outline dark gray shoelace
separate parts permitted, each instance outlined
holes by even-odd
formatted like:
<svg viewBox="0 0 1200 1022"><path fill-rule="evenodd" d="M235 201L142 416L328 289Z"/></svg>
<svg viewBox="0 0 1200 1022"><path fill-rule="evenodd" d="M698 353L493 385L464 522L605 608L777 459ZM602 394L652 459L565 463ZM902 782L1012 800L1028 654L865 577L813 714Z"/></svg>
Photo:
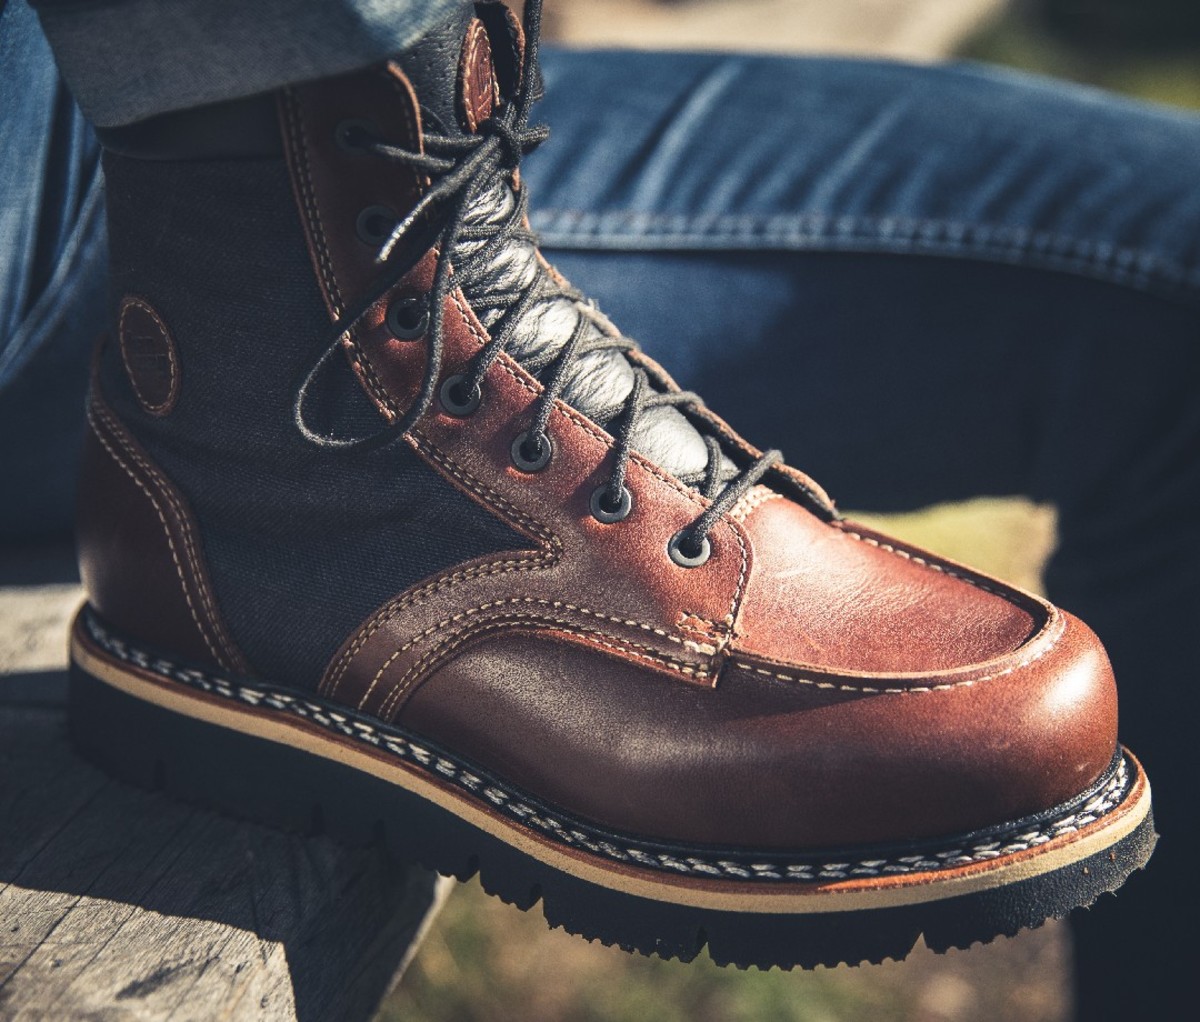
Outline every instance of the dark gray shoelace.
<svg viewBox="0 0 1200 1022"><path fill-rule="evenodd" d="M536 68L542 0L527 0L524 18L527 51L517 95L471 135L425 134L423 154L395 146L357 127L343 142L429 175L436 182L393 230L378 254L382 275L366 296L336 321L333 338L298 389L294 407L296 426L311 443L327 448L362 449L390 443L408 431L432 407L441 373L444 347L444 303L451 289L451 273L492 336L453 383L455 402L466 408L481 398L487 370L506 351L541 381L544 389L534 404L531 420L513 454L534 466L553 450L548 421L559 397L609 430L614 437L611 473L598 503L602 512L617 512L629 499L625 484L630 457L635 449L701 492L712 503L674 541L686 559L703 560L707 555L707 535L716 523L783 458L777 450L768 451L740 470L724 453L717 438L697 427L686 413L703 407L697 394L669 388L629 356L638 346L620 334L584 297L545 271L536 255L536 238L526 225L527 192L510 184L523 156L546 140L548 129L527 124L538 72ZM305 408L316 378L369 308L401 279L411 265L396 256L399 244L432 222L440 222L435 238L440 253L429 298L426 369L419 395L402 418L369 437L341 439L315 431L308 423Z"/></svg>

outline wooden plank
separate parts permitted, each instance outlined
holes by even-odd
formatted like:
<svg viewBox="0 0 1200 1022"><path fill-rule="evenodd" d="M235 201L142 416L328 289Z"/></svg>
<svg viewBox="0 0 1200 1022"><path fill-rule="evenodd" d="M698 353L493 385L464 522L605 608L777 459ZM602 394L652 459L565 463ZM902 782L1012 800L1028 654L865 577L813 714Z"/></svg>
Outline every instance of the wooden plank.
<svg viewBox="0 0 1200 1022"><path fill-rule="evenodd" d="M378 850L345 850L324 839L288 835L221 817L115 782L73 756L65 736L62 626L81 594L69 581L34 587L37 571L14 572L0 553L0 583L18 576L24 586L0 586L0 1019L10 1022L57 1020L348 1020L370 1019L406 964L445 887L433 874L393 864Z"/></svg>

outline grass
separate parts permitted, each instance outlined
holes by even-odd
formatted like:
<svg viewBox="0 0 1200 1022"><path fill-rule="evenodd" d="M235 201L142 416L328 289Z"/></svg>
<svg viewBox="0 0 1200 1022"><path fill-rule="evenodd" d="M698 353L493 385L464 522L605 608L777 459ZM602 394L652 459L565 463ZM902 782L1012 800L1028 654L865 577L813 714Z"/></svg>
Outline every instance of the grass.
<svg viewBox="0 0 1200 1022"><path fill-rule="evenodd" d="M1043 33L1026 17L1018 13L1008 13L989 24L960 48L960 56L1069 79L1098 86L1145 100L1200 110L1200 46L1193 52L1177 50L1170 55L1095 49L1071 44Z"/></svg>

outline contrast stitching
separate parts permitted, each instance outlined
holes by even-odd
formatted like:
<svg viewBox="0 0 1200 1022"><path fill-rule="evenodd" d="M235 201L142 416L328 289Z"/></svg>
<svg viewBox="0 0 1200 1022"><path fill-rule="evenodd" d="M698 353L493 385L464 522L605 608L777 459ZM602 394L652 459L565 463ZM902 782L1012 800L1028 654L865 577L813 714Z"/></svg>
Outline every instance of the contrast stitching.
<svg viewBox="0 0 1200 1022"><path fill-rule="evenodd" d="M118 326L121 356L131 383L139 400L149 413L157 415L169 410L178 396L179 388L179 369L174 343L170 331L155 309L137 296L126 296L123 300ZM162 332L167 342L166 346L171 368L171 382L167 397L161 402L156 404L149 401L129 360L125 342L125 323L131 307L137 307L150 316Z"/></svg>
<svg viewBox="0 0 1200 1022"><path fill-rule="evenodd" d="M320 214L316 204L315 189L310 174L307 133L299 113L299 102L291 88L285 90L285 120L296 158L302 200L314 240L320 270L335 317L340 316L344 310L340 290L337 284Z"/></svg>
<svg viewBox="0 0 1200 1022"><path fill-rule="evenodd" d="M705 508L708 504L692 490L665 473L657 466L636 452L631 452L631 460L698 506ZM563 416L607 447L611 445L612 437L560 399L555 399L554 412ZM538 396L542 391L512 365L507 355L502 354L493 365L506 373L531 395ZM461 302L460 289L456 289L451 296L467 328L481 345L487 344L487 337L481 334Z"/></svg>
<svg viewBox="0 0 1200 1022"><path fill-rule="evenodd" d="M1002 670L974 678L930 685L885 688L858 684L837 683L804 676L773 671L754 664L742 661L734 661L734 666L775 679L814 687L819 689L868 694L883 694L896 695L929 693L969 687L1003 677L1033 665L1057 647L1061 636L1057 636L1035 655L1019 661Z"/></svg>
<svg viewBox="0 0 1200 1022"><path fill-rule="evenodd" d="M510 606L538 606L558 611L563 610L593 617L597 619L638 628L648 631L681 645L686 645L683 640L649 624L605 614L572 604L531 597L515 597L485 603L450 616L424 629L395 650L383 663L375 675L369 688L358 705L363 707L375 686L392 663L410 649L447 626L501 607ZM543 621L559 624L570 624L560 618L527 614L522 616L534 621ZM489 616L488 620L499 620L512 615ZM649 647L636 647L656 652Z"/></svg>
<svg viewBox="0 0 1200 1022"><path fill-rule="evenodd" d="M93 433L109 455L149 500L163 528L172 560L190 613L200 635L209 651L221 666L229 667L221 653L210 638L195 608L167 519L159 503L147 485L138 477L105 437L90 408L88 417L93 429Z"/></svg>
<svg viewBox="0 0 1200 1022"><path fill-rule="evenodd" d="M478 126L478 114L475 108L475 97L472 90L477 87L478 70L474 67L481 36L487 39L483 32L479 30L481 26L472 26L467 49L463 55L460 73L461 77L460 89L467 126L470 132L474 133Z"/></svg>
<svg viewBox="0 0 1200 1022"><path fill-rule="evenodd" d="M746 494L730 512L729 516L733 521L744 522L754 510L763 504L774 499L782 499L782 495L765 486L759 485Z"/></svg>
<svg viewBox="0 0 1200 1022"><path fill-rule="evenodd" d="M762 856L733 853L726 857L694 856L685 848L670 850L614 835L533 804L529 797L499 780L483 776L452 757L427 748L392 727L375 725L350 717L332 707L277 691L242 684L147 653L111 634L88 611L83 618L90 637L110 656L169 681L255 709L264 708L297 717L330 733L345 736L456 788L488 808L567 846L582 849L602 858L665 872L705 878L806 883L866 877L903 875L948 869L1020 853L1082 830L1122 804L1132 787L1132 776L1123 757L1110 778L1098 785L1082 805L1032 827L999 828L983 840L961 845L934 845L915 854L836 862L815 855L806 861L762 861Z"/></svg>
<svg viewBox="0 0 1200 1022"><path fill-rule="evenodd" d="M393 422L400 416L400 407L386 388L366 353L353 337L347 336L343 343L348 348L353 366L361 372L361 377L370 395L374 397L382 413L389 422Z"/></svg>
<svg viewBox="0 0 1200 1022"><path fill-rule="evenodd" d="M766 216L723 214L692 216L621 210L598 214L580 210L540 210L535 218L547 247L568 249L586 237L590 246L628 247L649 240L662 244L703 245L707 243L768 242L788 250L809 250L819 243L870 245L869 251L911 251L965 253L1011 262L1013 257L1027 257L1036 265L1091 274L1123 285L1138 284L1188 290L1200 287L1200 270L1149 250L1024 227L927 218L836 216L811 213L798 216Z"/></svg>
<svg viewBox="0 0 1200 1022"><path fill-rule="evenodd" d="M622 641L617 637L604 632L580 628L569 620L530 614L507 614L484 619L476 625L459 630L425 654L405 672L382 703L378 715L384 718L397 709L405 692L416 683L425 679L434 664L449 658L459 649L477 637L506 629L543 625L553 625L556 632L573 636L621 654L654 664L658 666L706 681L712 676L707 668L688 664L660 654L652 648ZM358 708L365 709L365 698Z"/></svg>
<svg viewBox="0 0 1200 1022"><path fill-rule="evenodd" d="M328 695L335 695L352 660L379 629L404 609L420 602L432 595L469 578L514 572L549 566L557 561L562 551L561 541L553 534L435 448L415 427L409 436L412 444L470 491L491 505L510 523L522 527L545 545L542 549L516 557L488 563L442 576L412 592L405 594L381 608L362 628L351 645L332 668L323 687Z"/></svg>
<svg viewBox="0 0 1200 1022"><path fill-rule="evenodd" d="M912 553L904 549L864 535L852 530L842 522L833 523L844 535L917 564L923 567L957 579L1005 600L1015 606L1025 609L1008 591L993 586L982 580L958 571L950 567Z"/></svg>
<svg viewBox="0 0 1200 1022"><path fill-rule="evenodd" d="M727 525L739 545L741 556L741 562L737 584L731 602L730 610L726 618L726 623L731 629L734 624L741 599L744 592L748 576L749 562L749 551L743 535L742 526L738 523L731 521Z"/></svg>
<svg viewBox="0 0 1200 1022"><path fill-rule="evenodd" d="M227 662L218 656L218 662L229 668L246 668L245 660L225 629L208 585L189 516L167 481L155 467L142 457L125 437L119 424L108 410L97 402L93 402L92 409L105 423L112 437L158 488L171 507L177 525L182 533L192 581L198 590L208 625L227 658Z"/></svg>

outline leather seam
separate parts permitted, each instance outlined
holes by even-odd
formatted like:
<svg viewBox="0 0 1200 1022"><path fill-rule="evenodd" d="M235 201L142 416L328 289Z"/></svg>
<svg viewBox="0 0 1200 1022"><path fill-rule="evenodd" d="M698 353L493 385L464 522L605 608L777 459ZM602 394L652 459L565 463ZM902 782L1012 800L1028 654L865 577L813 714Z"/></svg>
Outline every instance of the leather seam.
<svg viewBox="0 0 1200 1022"><path fill-rule="evenodd" d="M1003 669L977 677L951 682L909 686L876 686L829 681L797 674L790 674L765 668L746 661L731 661L732 665L756 674L791 683L809 686L824 690L832 690L862 694L892 695L925 694L967 688L1004 677L1031 666L1057 648L1065 631L1056 636L1034 655L1014 663Z"/></svg>
<svg viewBox="0 0 1200 1022"><path fill-rule="evenodd" d="M285 121L295 154L302 201L313 239L321 275L335 320L343 312L343 300L337 283L319 210L316 204L316 196L309 165L307 133L299 113L298 101L293 89L285 89Z"/></svg>
<svg viewBox="0 0 1200 1022"><path fill-rule="evenodd" d="M531 597L512 597L490 601L449 616L423 630L398 648L387 660L376 676L376 680L397 657L441 629L465 619L499 607L524 605L549 608L553 610L563 610L588 616L601 620L649 631L679 645L686 645L685 640L673 635L658 627L631 619L626 619L562 601ZM557 618L545 617L544 620L565 623ZM528 615L533 619L538 615ZM653 647L642 647L649 650Z"/></svg>
<svg viewBox="0 0 1200 1022"><path fill-rule="evenodd" d="M931 570L957 579L1000 598L1022 610L1029 610L1008 592L972 576L885 542L861 534L849 528L841 522L833 523L844 535Z"/></svg>
<svg viewBox="0 0 1200 1022"><path fill-rule="evenodd" d="M744 497L728 514L731 519L738 522L743 522L760 506L773 499L783 499L782 495L764 486L758 486Z"/></svg>
<svg viewBox="0 0 1200 1022"><path fill-rule="evenodd" d="M630 458L646 471L701 508L705 508L709 505L692 490L664 472L656 465L634 451ZM612 444L612 437L580 414L560 399L555 399L554 410L610 449ZM511 357L503 352L494 365L514 379L522 388L535 397L541 393L541 389L523 376L511 362ZM488 337L481 335L463 305L464 298L461 294L461 289L455 289L450 295L470 333L483 345L488 342Z"/></svg>
<svg viewBox="0 0 1200 1022"><path fill-rule="evenodd" d="M476 29L483 27L481 22L474 22L470 28L468 45L462 56L460 66L460 90L463 100L463 108L468 129L473 135L476 131L478 126L478 120L471 88L474 84L474 60L479 47L480 32Z"/></svg>
<svg viewBox="0 0 1200 1022"><path fill-rule="evenodd" d="M161 473L137 452L123 434L112 413L97 402L94 410L107 421L111 433L135 462L156 484L171 506L176 522L184 536L184 542L193 581L199 591L205 616L216 640L229 660L228 664L223 665L235 670L246 670L248 665L225 628L217 611L215 598L208 585L188 514Z"/></svg>
<svg viewBox="0 0 1200 1022"><path fill-rule="evenodd" d="M476 479L431 444L418 429L410 432L410 441L416 449L438 465L471 492L497 510L509 523L521 526L544 544L544 548L516 558L509 558L446 575L401 596L385 605L362 627L352 644L331 669L322 688L330 697L334 696L351 663L375 633L404 609L424 601L430 596L469 578L509 573L549 566L557 561L562 549L561 541L539 523L530 518L485 484Z"/></svg>
<svg viewBox="0 0 1200 1022"><path fill-rule="evenodd" d="M219 665L230 670L236 669L219 649L210 636L195 607L166 515L150 489L120 456L103 434L97 419L101 420L115 442L119 443L131 459L150 475L151 481L158 485L160 496L167 500L175 514L176 523L184 534L189 557L189 565L195 578L194 552L190 546L190 532L172 495L154 478L154 474L138 456L125 445L117 430L102 410L94 406L89 408L88 417L95 436L110 456L150 501L161 524L188 609L204 643ZM205 603L207 615L211 613L205 588L196 578L197 586Z"/></svg>
<svg viewBox="0 0 1200 1022"><path fill-rule="evenodd" d="M707 668L687 664L659 654L650 647L625 642L605 632L582 629L572 621L539 615L511 614L482 619L476 627L469 627L453 633L446 641L430 650L407 670L381 705L378 715L382 718L398 710L404 694L416 684L429 676L429 668L435 661L447 659L478 635L507 629L538 625L554 625L555 631L573 636L628 656L705 680L712 676Z"/></svg>

